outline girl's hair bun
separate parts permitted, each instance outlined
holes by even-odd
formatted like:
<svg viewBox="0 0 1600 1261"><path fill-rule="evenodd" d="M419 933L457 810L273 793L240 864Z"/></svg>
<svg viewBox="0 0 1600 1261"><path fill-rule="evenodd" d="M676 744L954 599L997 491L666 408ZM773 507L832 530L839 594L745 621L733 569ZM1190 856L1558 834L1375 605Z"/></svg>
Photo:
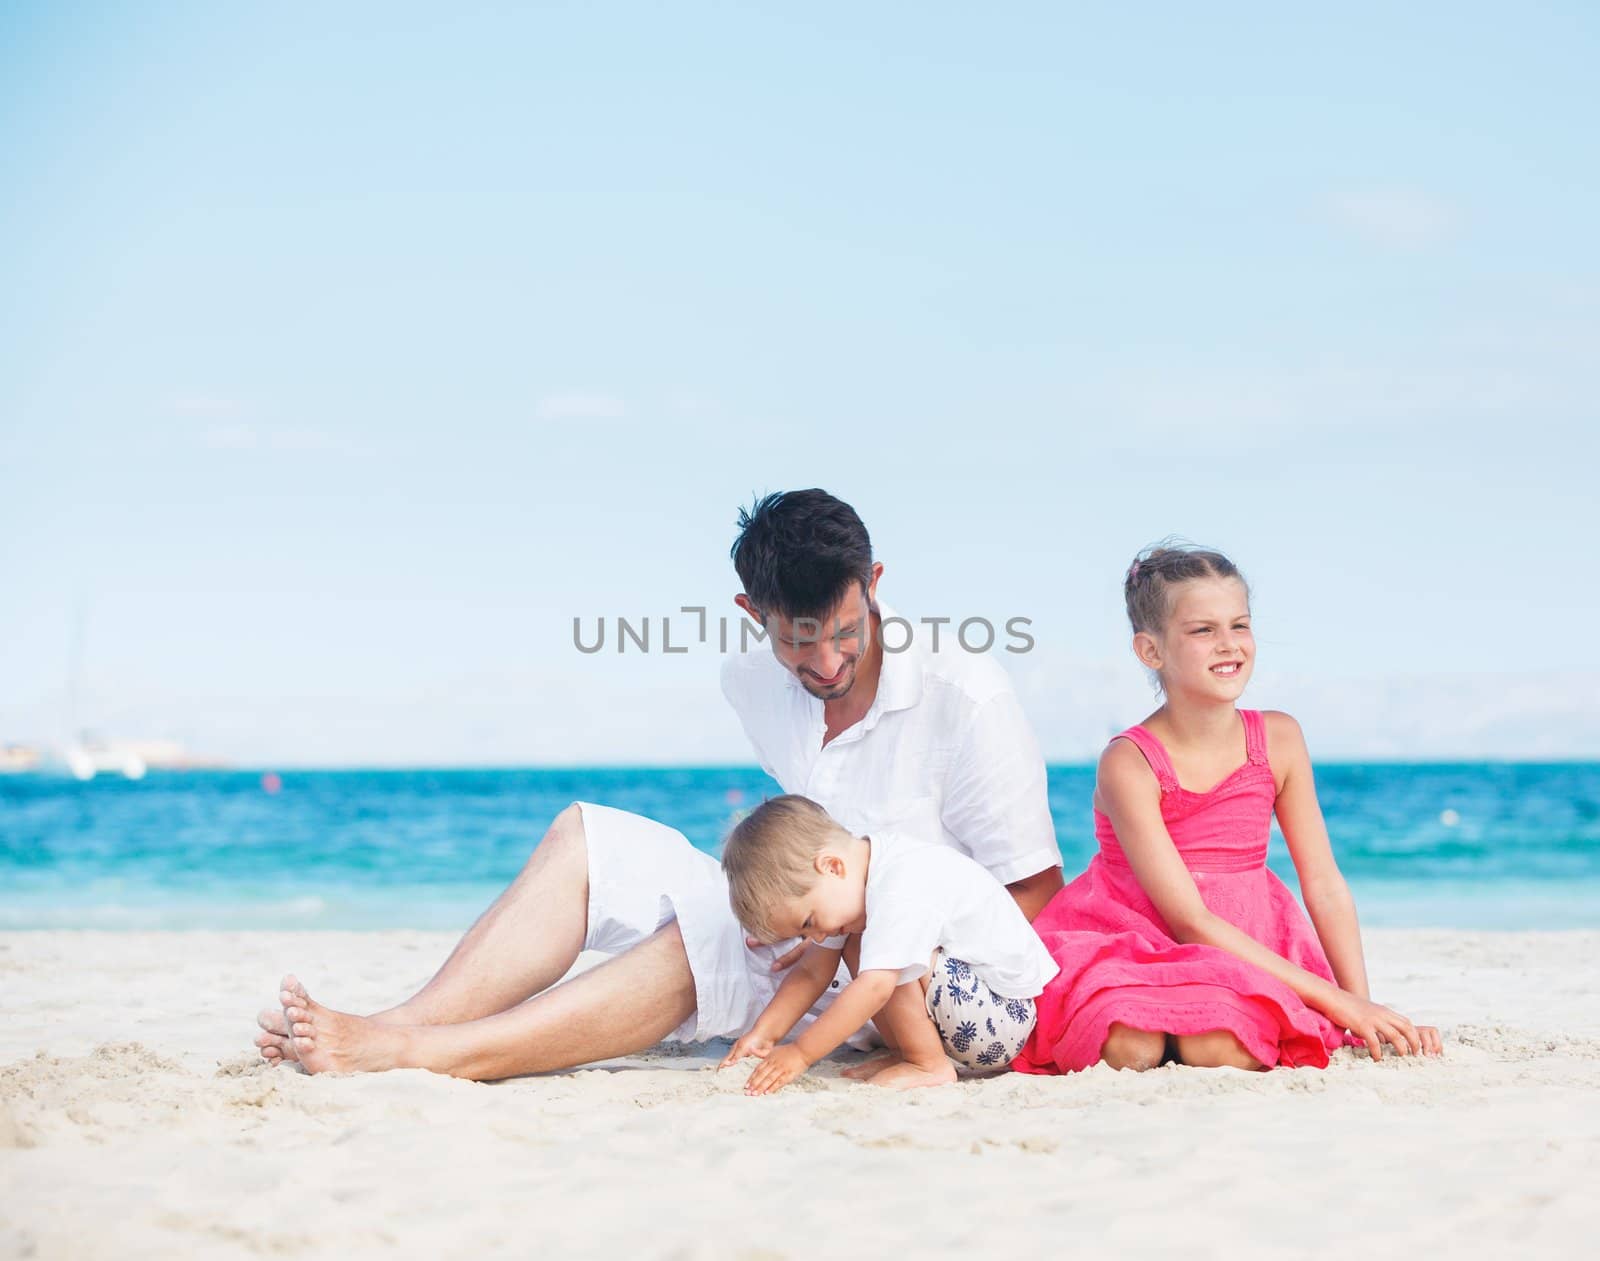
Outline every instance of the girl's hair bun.
<svg viewBox="0 0 1600 1261"><path fill-rule="evenodd" d="M1133 630L1157 633L1162 629L1169 614L1173 589L1184 582L1207 578L1235 578L1249 587L1236 565L1220 552L1172 538L1168 538L1141 551L1129 567L1124 580L1125 607Z"/></svg>

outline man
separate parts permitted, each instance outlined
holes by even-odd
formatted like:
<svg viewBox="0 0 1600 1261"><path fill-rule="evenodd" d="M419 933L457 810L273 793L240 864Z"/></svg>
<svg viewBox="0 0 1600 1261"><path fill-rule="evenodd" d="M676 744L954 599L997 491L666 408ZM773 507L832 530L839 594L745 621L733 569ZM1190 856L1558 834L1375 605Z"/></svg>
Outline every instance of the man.
<svg viewBox="0 0 1600 1261"><path fill-rule="evenodd" d="M567 1068L644 1049L659 1041L736 1037L749 1027L804 944L788 953L746 941L730 910L720 868L675 830L628 812L579 802L559 815L518 877L467 933L437 974L411 1000L367 1018L342 1013L313 1001L295 977L285 977L278 1010L262 1011L257 1045L267 1060L298 1058L310 1072L420 1067L479 1080ZM728 659L722 683L764 767L787 791L808 795L858 834L889 828L968 852L1007 887L1030 920L1062 885L1040 754L1005 674L992 660L958 650L886 652L876 592L884 567L873 560L868 532L853 509L821 489L769 495L741 514L732 556L744 589L735 601L765 632L770 648ZM585 948L611 954L609 961L556 986Z"/></svg>

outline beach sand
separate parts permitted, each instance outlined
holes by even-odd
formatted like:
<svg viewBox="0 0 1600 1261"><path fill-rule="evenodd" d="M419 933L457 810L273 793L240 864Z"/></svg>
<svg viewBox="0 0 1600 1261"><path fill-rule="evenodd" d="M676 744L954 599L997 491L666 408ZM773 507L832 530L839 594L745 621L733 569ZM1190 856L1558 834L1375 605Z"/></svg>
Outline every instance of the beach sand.
<svg viewBox="0 0 1600 1261"><path fill-rule="evenodd" d="M719 1048L668 1048L605 1067L485 1086L411 1070L363 1077L317 1077L261 1064L251 1044L254 1014L290 969L331 1005L370 1010L407 994L431 974L455 939L440 933L13 933L0 935L0 1257L80 1258L189 1255L654 1257L987 1256L1355 1257L1527 1255L1592 1248L1600 1210L1600 933L1468 933L1377 931L1367 937L1375 997L1445 1030L1447 1057L1426 1062L1341 1053L1329 1069L1254 1073L1167 1068L1140 1075L1102 1069L1062 1078L1004 1077L900 1095L844 1081L831 1061L776 1096L753 1100L740 1093L748 1069L712 1072Z"/></svg>

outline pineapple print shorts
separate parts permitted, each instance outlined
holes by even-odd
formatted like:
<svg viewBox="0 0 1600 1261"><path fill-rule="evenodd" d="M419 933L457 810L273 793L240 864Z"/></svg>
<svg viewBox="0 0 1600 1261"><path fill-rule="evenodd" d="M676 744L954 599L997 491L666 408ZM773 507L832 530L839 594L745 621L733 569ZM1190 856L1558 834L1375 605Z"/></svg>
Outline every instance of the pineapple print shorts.
<svg viewBox="0 0 1600 1261"><path fill-rule="evenodd" d="M1004 1071L1019 1052L1035 1026L1036 1016L1035 1000L1003 997L983 982L966 962L949 957L941 947L935 954L925 997L926 1008L941 1037L947 1054L963 1067L980 1072Z"/></svg>

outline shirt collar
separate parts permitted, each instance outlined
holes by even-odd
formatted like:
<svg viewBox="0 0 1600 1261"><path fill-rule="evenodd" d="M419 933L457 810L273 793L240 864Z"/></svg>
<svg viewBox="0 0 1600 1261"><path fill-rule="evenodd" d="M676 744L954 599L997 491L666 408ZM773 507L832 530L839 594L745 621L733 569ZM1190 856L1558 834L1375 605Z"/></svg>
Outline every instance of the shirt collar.
<svg viewBox="0 0 1600 1261"><path fill-rule="evenodd" d="M874 708L887 712L910 708L916 705L922 697L924 682L924 665L921 648L914 637L914 628L902 629L902 634L913 637L900 652L883 651L881 668ZM898 616L890 606L881 602L877 605L881 620L888 620Z"/></svg>

